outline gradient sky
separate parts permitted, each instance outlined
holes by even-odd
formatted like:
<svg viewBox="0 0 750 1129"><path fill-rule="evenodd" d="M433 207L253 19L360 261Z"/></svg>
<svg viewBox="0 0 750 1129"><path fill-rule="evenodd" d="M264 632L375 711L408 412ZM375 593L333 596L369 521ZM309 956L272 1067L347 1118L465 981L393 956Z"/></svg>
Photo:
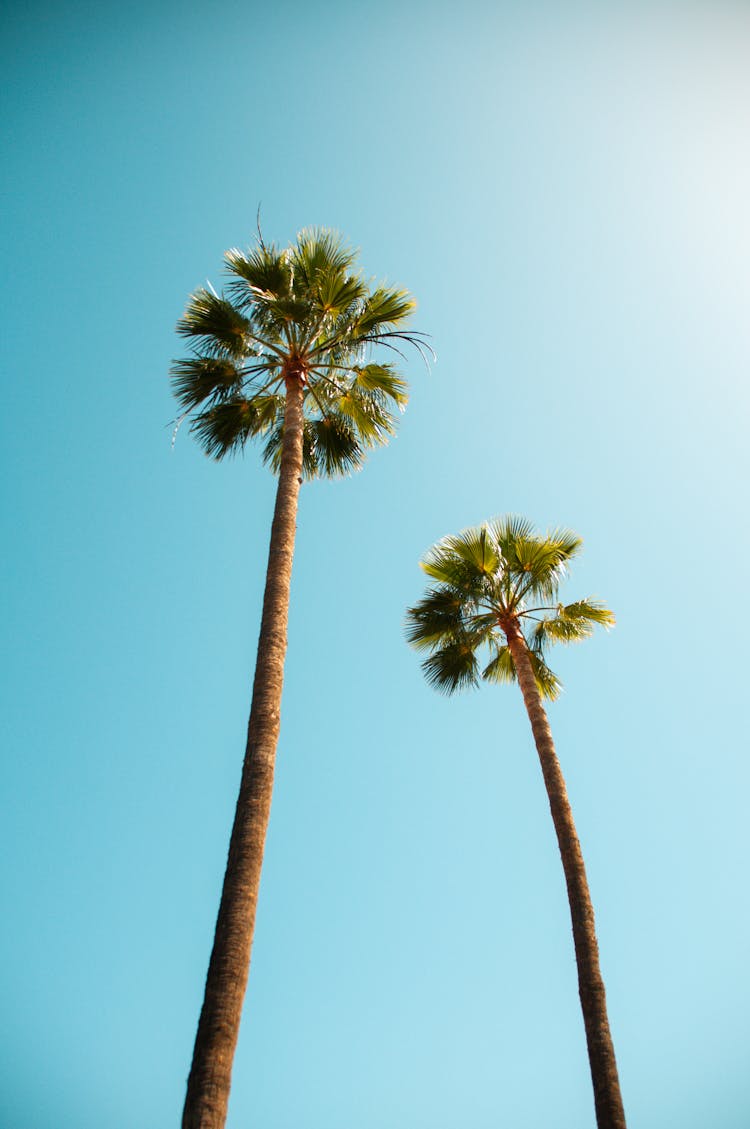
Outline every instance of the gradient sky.
<svg viewBox="0 0 750 1129"><path fill-rule="evenodd" d="M284 244L304 225L334 226L360 248L367 273L411 288L439 359L430 372L410 361L413 396L397 439L354 478L302 488L279 762L250 983L234 1074L229 1129L593 1129L594 1116L563 878L538 765L517 688L489 688L446 701L428 688L402 636L403 609L423 591L417 560L438 537L508 511L580 532L586 548L563 594L599 596L618 613L617 630L553 656L567 692L549 711L588 866L625 1105L632 1129L745 1129L750 1122L747 741L741 711L747 679L743 593L747 584L747 377L750 348L750 10L746 4L345 3L38 3L5 5L2 25L4 202L2 479L7 532L3 554L5 766L2 777L0 1124L9 1129L164 1129L179 1122L241 765L274 485L252 449L234 463L211 464L183 431L170 449L169 360L182 351L173 329L191 289L220 277L223 250L251 241L259 202L266 236Z"/></svg>

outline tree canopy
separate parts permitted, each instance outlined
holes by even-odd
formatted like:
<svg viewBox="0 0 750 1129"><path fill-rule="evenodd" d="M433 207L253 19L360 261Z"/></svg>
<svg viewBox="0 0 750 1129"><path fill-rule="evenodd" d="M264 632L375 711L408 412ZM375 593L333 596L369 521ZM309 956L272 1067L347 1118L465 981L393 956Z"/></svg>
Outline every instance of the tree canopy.
<svg viewBox="0 0 750 1129"><path fill-rule="evenodd" d="M425 356L429 350L424 335L404 327L416 304L407 290L368 282L357 265L357 256L335 232L308 228L286 249L265 243L261 235L249 251L229 250L224 257L229 280L222 295L209 287L195 290L176 329L191 344L191 355L172 363L173 390L183 412L177 426L189 416L191 431L209 456L218 459L242 449L249 439L261 441L263 460L277 473L279 467L287 380L299 377L304 387L303 475L308 478L345 474L361 468L368 449L386 442L395 430L396 414L407 404L407 385L392 361L403 356L402 345L411 344ZM371 359L375 347L385 348L390 359L376 363Z"/></svg>
<svg viewBox="0 0 750 1129"><path fill-rule="evenodd" d="M499 683L516 680L515 664L506 640L509 629L521 629L528 648L536 681L542 696L552 699L558 696L562 685L546 663L546 651L550 644L578 642L592 634L595 625L613 626L614 614L595 599L582 599L566 605L558 601L558 588L583 541L569 530L557 529L540 536L529 522L520 517L506 516L442 539L427 554L420 565L434 582L421 600L407 611L407 639L416 648L430 653L421 666L429 683L446 694L483 681Z"/></svg>

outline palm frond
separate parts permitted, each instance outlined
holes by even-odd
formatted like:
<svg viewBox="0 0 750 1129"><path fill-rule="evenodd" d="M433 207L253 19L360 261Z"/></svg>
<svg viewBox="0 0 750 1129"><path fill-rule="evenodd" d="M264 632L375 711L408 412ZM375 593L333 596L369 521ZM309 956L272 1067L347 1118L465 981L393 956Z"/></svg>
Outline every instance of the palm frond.
<svg viewBox="0 0 750 1129"><path fill-rule="evenodd" d="M485 681L497 683L509 683L517 680L517 676L514 661L508 645L497 645L493 657L482 672L482 677Z"/></svg>
<svg viewBox="0 0 750 1129"><path fill-rule="evenodd" d="M451 587L468 598L478 602L486 588L485 578L480 570L473 564L458 556L441 542L434 546L420 563L420 567L426 574L440 583Z"/></svg>
<svg viewBox="0 0 750 1129"><path fill-rule="evenodd" d="M321 310L333 318L337 317L350 310L357 304L365 301L367 294L367 287L361 276L345 274L339 271L330 270L324 272L317 278L316 289L316 298Z"/></svg>
<svg viewBox="0 0 750 1129"><path fill-rule="evenodd" d="M570 530L563 528L556 528L546 533L544 540L559 554L561 560L568 563L579 554L583 545L583 541L581 537Z"/></svg>
<svg viewBox="0 0 750 1129"><path fill-rule="evenodd" d="M241 308L250 305L260 297L277 299L291 292L293 274L286 254L277 250L273 245L259 245L245 252L233 247L225 253L226 270L232 277L227 287L228 292Z"/></svg>
<svg viewBox="0 0 750 1129"><path fill-rule="evenodd" d="M362 311L354 326L354 336L363 339L387 330L403 321L411 315L416 307L416 303L407 291L395 288L378 287L367 297Z"/></svg>
<svg viewBox="0 0 750 1129"><path fill-rule="evenodd" d="M465 530L459 535L446 538L441 542L447 550L453 553L456 558L474 569L483 576L490 575L496 572L500 564L500 558L486 525Z"/></svg>
<svg viewBox="0 0 750 1129"><path fill-rule="evenodd" d="M177 324L177 332L184 337L196 339L202 352L214 356L227 356L239 359L247 354L246 338L251 332L251 322L228 300L219 296L202 287L192 294L188 300L185 312Z"/></svg>
<svg viewBox="0 0 750 1129"><path fill-rule="evenodd" d="M535 535L534 526L529 520L513 514L493 519L485 523L493 540L498 546L502 554L509 562L514 560L514 550L516 541L522 541Z"/></svg>
<svg viewBox="0 0 750 1129"><path fill-rule="evenodd" d="M396 420L384 405L382 396L361 390L354 384L336 400L336 407L339 413L347 417L356 428L363 442L370 447L386 443L396 430Z"/></svg>
<svg viewBox="0 0 750 1129"><path fill-rule="evenodd" d="M467 600L471 599L476 604L484 598L491 602L496 592L497 582L496 572L501 562L485 526L464 530L461 534L445 537L428 551L420 564L425 573L442 584L451 586Z"/></svg>
<svg viewBox="0 0 750 1129"><path fill-rule="evenodd" d="M242 449L248 439L267 432L283 407L283 398L276 396L261 396L250 400L240 397L216 404L193 418L191 430L208 455L216 460Z"/></svg>
<svg viewBox="0 0 750 1129"><path fill-rule="evenodd" d="M463 622L463 603L460 596L451 588L437 587L428 590L427 595L414 606L406 610L406 633L408 642L418 649L431 648L447 639L455 637L461 630Z"/></svg>
<svg viewBox="0 0 750 1129"><path fill-rule="evenodd" d="M313 227L304 229L299 233L291 251L290 258L296 274L299 273L307 286L312 287L326 274L342 274L350 271L356 262L357 254L345 244L338 233L327 229Z"/></svg>
<svg viewBox="0 0 750 1129"><path fill-rule="evenodd" d="M227 286L228 293L239 308L251 313L254 325L266 341L272 341L283 348L291 342L296 343L301 329L307 328L314 313L310 297L305 286L296 286L292 251L281 251L264 245L245 253L232 249L225 254L227 269L232 277Z"/></svg>
<svg viewBox="0 0 750 1129"><path fill-rule="evenodd" d="M359 387L369 391L381 391L396 403L401 409L408 403L408 384L398 376L393 366L386 364L369 364L362 367L354 368L355 378L354 383Z"/></svg>
<svg viewBox="0 0 750 1129"><path fill-rule="evenodd" d="M441 692L449 694L468 686L478 685L478 664L474 650L470 644L463 640L456 640L434 651L422 664L422 669L429 684Z"/></svg>
<svg viewBox="0 0 750 1129"><path fill-rule="evenodd" d="M615 614L599 601L588 598L562 606L559 610L559 614L569 620L585 620L593 624L598 624L608 628L613 627L616 622Z"/></svg>
<svg viewBox="0 0 750 1129"><path fill-rule="evenodd" d="M555 545L548 543L544 538L517 538L514 545L512 570L517 577L516 596L519 601L525 599L551 600L555 598L559 585L565 574L566 561Z"/></svg>
<svg viewBox="0 0 750 1129"><path fill-rule="evenodd" d="M569 643L580 641L590 636L593 632L593 625L585 621L546 617L536 624L531 635L531 646L536 652L541 653L549 643Z"/></svg>
<svg viewBox="0 0 750 1129"><path fill-rule="evenodd" d="M338 414L333 414L321 419L309 420L309 425L318 473L331 477L340 477L358 470L362 467L365 457L357 430L345 416Z"/></svg>
<svg viewBox="0 0 750 1129"><path fill-rule="evenodd" d="M244 379L244 371L228 358L203 356L173 361L170 372L174 394L183 409L190 409L196 407L211 397L223 398L240 389Z"/></svg>
<svg viewBox="0 0 750 1129"><path fill-rule="evenodd" d="M529 650L529 654L536 684L542 697L554 701L559 695L562 689L562 684L547 665L542 656L533 650Z"/></svg>
<svg viewBox="0 0 750 1129"><path fill-rule="evenodd" d="M532 647L537 653L541 653L547 644L560 642L567 644L584 640L592 635L596 625L613 626L616 620L612 612L597 601L582 600L568 605L559 604L555 615L545 617L539 620L532 631L531 642Z"/></svg>
<svg viewBox="0 0 750 1129"><path fill-rule="evenodd" d="M298 327L304 327L309 323L311 312L309 301L300 298L281 296L283 297L269 299L265 304L265 312L267 317L273 319L274 325L280 326L293 324Z"/></svg>

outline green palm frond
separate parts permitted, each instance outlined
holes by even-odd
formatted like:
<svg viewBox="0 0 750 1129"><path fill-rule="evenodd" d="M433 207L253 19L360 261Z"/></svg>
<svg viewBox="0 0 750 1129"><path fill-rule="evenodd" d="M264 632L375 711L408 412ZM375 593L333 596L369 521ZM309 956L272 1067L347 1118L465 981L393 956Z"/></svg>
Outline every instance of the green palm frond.
<svg viewBox="0 0 750 1129"><path fill-rule="evenodd" d="M585 599L559 607L559 614L569 620L583 620L609 628L615 626L616 620L613 612L600 602L592 599Z"/></svg>
<svg viewBox="0 0 750 1129"><path fill-rule="evenodd" d="M316 297L320 310L334 319L349 311L359 303L363 303L367 296L367 287L364 281L358 275L350 275L335 271L327 271L317 278L315 290Z"/></svg>
<svg viewBox="0 0 750 1129"><path fill-rule="evenodd" d="M564 530L556 530L541 537L527 519L514 515L508 516L485 523L488 537L495 546L498 554L502 558L508 589L513 588L517 601L529 595L553 600L559 584L565 574L567 563L577 551L581 543L577 536ZM466 531L460 537L466 536L470 531Z"/></svg>
<svg viewBox="0 0 750 1129"><path fill-rule="evenodd" d="M362 340L372 336L376 336L398 325L412 314L416 305L407 291L395 288L379 287L369 295L354 328L355 335Z"/></svg>
<svg viewBox="0 0 750 1129"><path fill-rule="evenodd" d="M293 325L297 327L304 327L310 319L310 302L301 298L282 296L268 299L265 305L265 313L270 323L275 327L280 327L283 334L284 328Z"/></svg>
<svg viewBox="0 0 750 1129"><path fill-rule="evenodd" d="M245 357L248 352L246 340L251 331L251 325L247 318L227 299L218 296L202 287L190 296L184 315L177 323L177 332L182 336L195 339L200 350L209 356L226 356L237 358Z"/></svg>
<svg viewBox="0 0 750 1129"><path fill-rule="evenodd" d="M563 686L548 666L541 655L532 650L529 654L536 683L542 697L554 701L559 695Z"/></svg>
<svg viewBox="0 0 750 1129"><path fill-rule="evenodd" d="M463 623L463 601L452 588L439 587L429 590L426 596L414 606L407 610L406 629L408 642L418 649L431 648L453 638L460 633Z"/></svg>
<svg viewBox="0 0 750 1129"><path fill-rule="evenodd" d="M429 684L441 692L450 694L465 687L478 685L478 665L474 649L470 643L459 639L435 650L422 664L422 669Z"/></svg>
<svg viewBox="0 0 750 1129"><path fill-rule="evenodd" d="M537 623L532 632L532 646L535 651L542 652L549 643L570 643L580 641L590 636L593 632L593 625L584 621L576 621L559 618L544 618Z"/></svg>
<svg viewBox="0 0 750 1129"><path fill-rule="evenodd" d="M272 427L283 407L283 398L276 395L257 396L251 400L239 397L215 405L194 417L191 426L192 431L207 454L216 460L242 449L249 438L265 434Z"/></svg>
<svg viewBox="0 0 750 1129"><path fill-rule="evenodd" d="M340 414L347 417L357 429L364 444L370 447L386 443L396 430L396 419L385 405L382 394L364 391L353 382L347 390L336 401L336 408Z"/></svg>
<svg viewBox="0 0 750 1129"><path fill-rule="evenodd" d="M357 257L356 252L347 246L337 232L320 228L306 228L299 233L291 251L291 260L296 273L300 275L309 287L315 286L324 275L343 275L353 270Z"/></svg>
<svg viewBox="0 0 750 1129"><path fill-rule="evenodd" d="M545 538L565 562L570 562L581 550L583 543L582 538L570 530L562 528L556 528L546 534Z"/></svg>
<svg viewBox="0 0 750 1129"><path fill-rule="evenodd" d="M486 576L471 558L470 550L465 554L457 553L453 544L455 538L445 538L434 546L420 563L421 567L426 574L440 583L452 587L468 596L469 592L476 601L480 598L486 586Z"/></svg>
<svg viewBox="0 0 750 1129"><path fill-rule="evenodd" d="M497 545L493 541L487 526L483 525L474 529L467 530L459 536L446 538L442 543L448 551L454 554L457 560L463 562L483 577L494 574L500 566L501 560Z"/></svg>
<svg viewBox="0 0 750 1129"><path fill-rule="evenodd" d="M171 370L172 385L174 394L183 410L196 407L212 397L222 399L239 390L244 379L244 372L231 359L219 357L194 357L173 362Z"/></svg>
<svg viewBox="0 0 750 1129"><path fill-rule="evenodd" d="M563 541L554 535L543 538L519 538L515 539L513 566L518 575L516 594L519 600L530 598L550 600L555 598L560 584L566 573L569 559L577 550L581 543L579 538L571 545L569 541Z"/></svg>
<svg viewBox="0 0 750 1129"><path fill-rule="evenodd" d="M533 524L526 519L517 515L506 515L506 516L488 521L485 525L493 541L498 547L504 558L509 561L514 561L515 546L517 541L522 541L536 535Z"/></svg>
<svg viewBox="0 0 750 1129"><path fill-rule="evenodd" d="M399 378L393 366L386 364L370 364L365 366L354 368L354 384L358 387L368 391L379 391L390 398L402 410L408 402L407 383Z"/></svg>
<svg viewBox="0 0 750 1129"><path fill-rule="evenodd" d="M568 605L559 604L553 616L546 616L537 622L532 632L531 638L533 650L541 653L548 643L571 643L580 641L591 636L596 625L608 627L615 625L615 618L612 612L599 602L591 600L582 600Z"/></svg>
<svg viewBox="0 0 750 1129"><path fill-rule="evenodd" d="M310 428L318 475L324 475L330 477L340 477L358 470L363 464L365 456L357 430L345 416L333 414L321 419L310 420L308 424Z"/></svg>
<svg viewBox="0 0 750 1129"><path fill-rule="evenodd" d="M482 672L482 677L485 681L499 683L508 683L516 681L517 677L514 660L507 645L497 646L493 657Z"/></svg>
<svg viewBox="0 0 750 1129"><path fill-rule="evenodd" d="M224 255L228 272L231 277L227 290L233 302L242 309L252 305L259 297L278 299L291 293L293 275L288 255L278 251L274 246L259 245L244 253L236 248L228 250Z"/></svg>

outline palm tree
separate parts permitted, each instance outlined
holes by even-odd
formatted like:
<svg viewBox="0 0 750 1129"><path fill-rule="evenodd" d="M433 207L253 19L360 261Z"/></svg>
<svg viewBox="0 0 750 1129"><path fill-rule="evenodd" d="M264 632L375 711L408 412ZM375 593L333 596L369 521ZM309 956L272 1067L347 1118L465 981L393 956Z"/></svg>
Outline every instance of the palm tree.
<svg viewBox="0 0 750 1129"><path fill-rule="evenodd" d="M394 411L405 407L408 387L391 363L372 363L372 348L382 346L399 356L405 342L424 352L423 336L402 327L416 305L406 290L366 282L356 265L357 256L332 231L307 230L286 250L264 243L262 235L250 251L229 250L224 257L230 278L224 295L203 287L192 294L176 330L191 342L192 354L172 366L173 387L183 413L177 426L189 416L191 430L207 454L217 459L242 450L249 439L262 442L262 458L278 476L278 480L245 756L222 893L182 1120L183 1129L220 1129L226 1121L233 1058L248 975L263 854L269 816L278 736L298 495L303 478L343 475L362 466L368 448L387 442L395 427Z"/></svg>
<svg viewBox="0 0 750 1129"><path fill-rule="evenodd" d="M557 601L558 586L582 543L576 535L560 529L539 537L526 520L508 516L442 540L428 552L421 567L435 583L407 614L407 636L412 646L430 652L421 666L430 685L449 694L483 680L493 683L519 682L538 752L563 865L571 914L580 994L599 1129L624 1129L625 1120L600 968L593 910L579 841L543 701L557 697L561 685L544 660L547 644L576 642L590 636L595 625L614 625L614 615L599 602L587 599L564 605Z"/></svg>

